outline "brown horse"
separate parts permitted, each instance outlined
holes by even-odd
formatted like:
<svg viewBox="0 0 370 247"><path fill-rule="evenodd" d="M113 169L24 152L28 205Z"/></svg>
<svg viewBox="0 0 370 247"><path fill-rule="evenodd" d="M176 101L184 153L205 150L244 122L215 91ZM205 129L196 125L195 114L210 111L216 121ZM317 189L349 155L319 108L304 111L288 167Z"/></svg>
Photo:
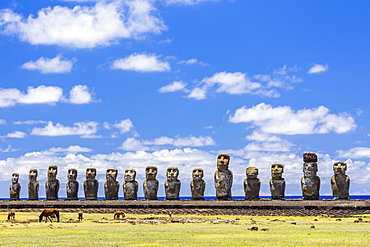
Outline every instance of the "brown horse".
<svg viewBox="0 0 370 247"><path fill-rule="evenodd" d="M15 219L15 211L10 211L8 214L8 220Z"/></svg>
<svg viewBox="0 0 370 247"><path fill-rule="evenodd" d="M116 211L114 215L114 219L119 219L121 215L123 219L124 217L125 219L125 215L124 211Z"/></svg>
<svg viewBox="0 0 370 247"><path fill-rule="evenodd" d="M83 220L83 213L84 212L80 211L78 213L78 220L81 221Z"/></svg>
<svg viewBox="0 0 370 247"><path fill-rule="evenodd" d="M54 217L58 218L57 219L57 223L58 222L60 221L59 214L59 210L57 209L46 209L40 214L39 218L39 222L42 222L43 218L45 218L45 223L46 223L48 219L51 223L52 222L51 218Z"/></svg>

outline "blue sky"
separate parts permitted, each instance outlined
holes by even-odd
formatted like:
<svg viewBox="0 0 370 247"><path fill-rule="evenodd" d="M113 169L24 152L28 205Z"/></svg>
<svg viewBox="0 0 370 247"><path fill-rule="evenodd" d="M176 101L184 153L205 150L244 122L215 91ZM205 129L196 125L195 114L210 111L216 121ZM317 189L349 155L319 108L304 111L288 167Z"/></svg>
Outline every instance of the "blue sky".
<svg viewBox="0 0 370 247"><path fill-rule="evenodd" d="M369 139L370 113L368 107L369 80L370 6L369 1L298 1L162 0L62 1L52 0L20 1L0 2L0 188L0 197L9 198L8 188L13 171L20 173L21 197L27 197L28 170L34 168L39 169L40 197L45 195L46 168L56 164L59 168L58 178L61 182L60 197L66 197L67 168L78 168L78 181L82 185L87 167L96 167L100 184L99 195L104 196L103 186L106 168L115 168L119 170L118 180L122 185L124 169L136 168L139 187L139 196L143 196L142 185L145 167L151 165L159 167L160 196L164 196L165 169L176 165L180 169L181 196L189 196L192 169L199 167L205 169L206 195L214 195L213 174L216 169L216 155L227 152L231 157L230 169L234 174L233 195L244 195L243 186L246 167L253 166L259 167L259 177L262 181L261 195L270 195L268 184L271 163L285 164L286 195L301 195L299 180L302 176L302 153L317 152L322 195L331 195L330 181L333 163L337 161L348 162L348 174L351 178L350 194L369 194L370 172L370 156ZM83 196L82 186L79 195Z"/></svg>

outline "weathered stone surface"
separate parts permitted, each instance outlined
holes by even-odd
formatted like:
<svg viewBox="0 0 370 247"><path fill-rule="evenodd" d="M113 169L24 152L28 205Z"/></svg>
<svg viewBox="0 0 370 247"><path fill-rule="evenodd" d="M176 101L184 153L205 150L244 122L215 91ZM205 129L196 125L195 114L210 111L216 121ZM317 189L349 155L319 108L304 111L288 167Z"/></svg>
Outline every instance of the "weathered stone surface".
<svg viewBox="0 0 370 247"><path fill-rule="evenodd" d="M106 176L106 181L104 184L105 199L110 200L117 200L118 198L118 194L119 188L120 186L118 181L116 181L117 175L118 175L118 171L117 169L109 168L111 169L107 169Z"/></svg>
<svg viewBox="0 0 370 247"><path fill-rule="evenodd" d="M85 199L90 200L96 200L97 198L99 181L95 179L96 175L96 169L94 168L87 168L86 171L86 179L84 182L84 189Z"/></svg>
<svg viewBox="0 0 370 247"><path fill-rule="evenodd" d="M310 161L309 162L305 162L303 165L303 171L304 175L301 179L301 187L302 191L303 199L308 200L315 200L319 199L320 182L320 178L317 175L318 167L316 162ZM316 154L312 153L305 153L311 157L316 157L316 158L306 159L307 160L315 160L317 161L317 157Z"/></svg>
<svg viewBox="0 0 370 247"><path fill-rule="evenodd" d="M232 195L231 194L231 189L233 181L233 173L228 169L230 160L230 156L227 154L219 154L217 158L217 169L214 174L214 183L216 191L216 198L219 200L230 200Z"/></svg>
<svg viewBox="0 0 370 247"><path fill-rule="evenodd" d="M315 153L307 152L308 153L304 153L303 156L303 162L316 162L318 161L317 156Z"/></svg>
<svg viewBox="0 0 370 247"><path fill-rule="evenodd" d="M72 200L77 200L78 198L79 183L78 182L76 179L77 179L77 170L75 169L68 169L68 173L67 175L68 181L66 184L67 199Z"/></svg>
<svg viewBox="0 0 370 247"><path fill-rule="evenodd" d="M282 175L284 171L284 166L281 164L272 164L271 167L271 173L272 177L269 182L271 195L272 199L284 199L285 197L285 190L286 184L285 180L282 176Z"/></svg>
<svg viewBox="0 0 370 247"><path fill-rule="evenodd" d="M204 173L203 169L199 168L195 168L192 172L192 180L190 183L191 190L192 196L192 200L204 200L204 194L206 183L203 179Z"/></svg>
<svg viewBox="0 0 370 247"><path fill-rule="evenodd" d="M30 169L29 174L28 192L28 199L31 200L37 200L39 199L38 195L39 189L39 182L37 181L37 177L38 173L37 169Z"/></svg>
<svg viewBox="0 0 370 247"><path fill-rule="evenodd" d="M179 200L180 195L181 181L178 179L179 171L177 167L168 167L166 173L167 180L164 182L166 198L168 200Z"/></svg>
<svg viewBox="0 0 370 247"><path fill-rule="evenodd" d="M48 179L45 184L46 198L48 200L58 200L58 194L60 186L60 183L58 179L56 179L57 174L58 170L58 167L54 165L52 165L48 167Z"/></svg>
<svg viewBox="0 0 370 247"><path fill-rule="evenodd" d="M124 181L123 185L124 197L126 200L136 200L137 198L138 187L138 183L139 182L135 181L136 177L136 171L133 169L126 169L124 175Z"/></svg>
<svg viewBox="0 0 370 247"><path fill-rule="evenodd" d="M257 178L258 174L258 168L254 167L248 167L246 170L246 174L247 178L244 181L244 186L245 198L248 200L255 200L259 199L260 185L261 181Z"/></svg>
<svg viewBox="0 0 370 247"><path fill-rule="evenodd" d="M349 176L345 174L347 169L347 164L343 162L335 162L333 166L334 175L331 178L331 186L333 194L333 196L335 200L342 199L349 199L349 197L350 177Z"/></svg>
<svg viewBox="0 0 370 247"><path fill-rule="evenodd" d="M10 186L10 200L18 200L20 199L20 195L21 187L20 183L18 183L19 178L19 174L17 173L13 173L12 176L12 184Z"/></svg>
<svg viewBox="0 0 370 247"><path fill-rule="evenodd" d="M159 186L159 184L158 180L156 180L157 173L158 171L157 167L153 166L149 166L147 167L146 168L146 179L143 183L144 192L144 196L146 200L157 200L157 194Z"/></svg>

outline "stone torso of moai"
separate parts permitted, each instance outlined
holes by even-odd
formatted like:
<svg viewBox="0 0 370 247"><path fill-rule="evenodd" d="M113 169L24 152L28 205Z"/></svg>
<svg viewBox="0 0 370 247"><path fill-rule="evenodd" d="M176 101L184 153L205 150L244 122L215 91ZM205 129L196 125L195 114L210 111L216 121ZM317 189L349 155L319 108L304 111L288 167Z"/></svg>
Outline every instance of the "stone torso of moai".
<svg viewBox="0 0 370 247"><path fill-rule="evenodd" d="M166 200L179 200L180 195L180 191L181 183L179 179L178 180L179 171L177 167L168 167L166 173L167 180L164 183L166 196Z"/></svg>
<svg viewBox="0 0 370 247"><path fill-rule="evenodd" d="M58 200L58 194L60 186L60 183L58 179L56 179L57 174L58 170L58 167L54 165L50 165L48 169L48 179L45 184L46 195L46 199L49 200Z"/></svg>
<svg viewBox="0 0 370 247"><path fill-rule="evenodd" d="M37 181L37 177L38 173L37 169L30 169L29 174L28 192L28 196L29 200L36 200L40 199L38 198L39 186L39 182Z"/></svg>
<svg viewBox="0 0 370 247"><path fill-rule="evenodd" d="M146 166L146 179L143 183L144 192L144 196L146 200L157 200L157 194L159 186L159 184L158 180L156 180L157 171L158 171L157 167L152 166L148 166L147 168Z"/></svg>
<svg viewBox="0 0 370 247"><path fill-rule="evenodd" d="M124 175L123 192L124 190L124 199L129 200L137 200L138 184L138 183L139 182L135 181L136 177L136 171L133 169L126 169Z"/></svg>
<svg viewBox="0 0 370 247"><path fill-rule="evenodd" d="M96 175L96 169L94 168L87 168L86 171L86 179L84 182L84 189L85 199L90 200L96 200L97 198L99 182L95 179Z"/></svg>
<svg viewBox="0 0 370 247"><path fill-rule="evenodd" d="M190 183L191 190L192 196L192 200L204 200L204 194L206 183L203 179L204 173L203 169L199 168L195 168L192 172L192 180Z"/></svg>
<svg viewBox="0 0 370 247"><path fill-rule="evenodd" d="M114 169L110 168L112 169L107 169L106 176L106 182L104 183L105 199L108 200L117 200L118 198L118 193L120 185L118 181L116 181L118 173L118 169Z"/></svg>
<svg viewBox="0 0 370 247"><path fill-rule="evenodd" d="M244 185L245 199L250 200L257 200L259 199L260 185L261 181L257 178L258 174L258 168L254 167L248 167L246 170L246 177L247 177L244 181Z"/></svg>
<svg viewBox="0 0 370 247"><path fill-rule="evenodd" d="M317 175L318 168L317 163L317 155L314 153L304 153L303 158L304 163L303 166L303 171L304 175L301 179L301 186L303 198L305 200L318 200L319 198L320 183L320 179Z"/></svg>
<svg viewBox="0 0 370 247"><path fill-rule="evenodd" d="M343 162L336 162L333 166L334 175L331 178L331 186L334 199L334 200L343 199L349 199L349 197L350 177L349 176L345 174L347 169L347 164Z"/></svg>
<svg viewBox="0 0 370 247"><path fill-rule="evenodd" d="M284 171L284 166L281 164L272 164L271 167L271 173L272 177L269 182L271 195L272 199L276 199L280 200L285 198L285 190L286 184L285 180L282 176L282 175Z"/></svg>
<svg viewBox="0 0 370 247"><path fill-rule="evenodd" d="M217 158L217 170L214 174L214 183L216 191L216 198L219 200L231 200L232 195L231 194L231 189L233 181L233 173L228 169L230 158L230 156L226 154L219 154Z"/></svg>
<svg viewBox="0 0 370 247"><path fill-rule="evenodd" d="M67 199L72 200L77 200L78 198L78 194L79 184L76 180L77 176L77 170L75 169L68 169L68 176L67 174L68 181L66 185L67 197Z"/></svg>
<svg viewBox="0 0 370 247"><path fill-rule="evenodd" d="M20 199L20 195L21 187L20 183L18 183L19 178L19 174L17 173L13 173L12 176L12 184L10 186L10 200L18 200Z"/></svg>

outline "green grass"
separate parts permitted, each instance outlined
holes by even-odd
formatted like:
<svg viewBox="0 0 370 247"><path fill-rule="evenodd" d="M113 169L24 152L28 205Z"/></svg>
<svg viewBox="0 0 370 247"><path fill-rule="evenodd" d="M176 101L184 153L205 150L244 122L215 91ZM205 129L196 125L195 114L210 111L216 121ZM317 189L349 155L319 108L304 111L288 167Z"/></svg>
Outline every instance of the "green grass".
<svg viewBox="0 0 370 247"><path fill-rule="evenodd" d="M370 217L365 215L349 218L343 218L338 222L336 218L322 217L256 216L215 216L193 215L172 215L173 219L189 218L194 219L207 219L205 223L190 223L138 224L124 223L119 220L113 220L113 214L84 214L84 219L82 223L41 223L35 222L38 218L38 213L28 213L16 212L16 221L7 221L4 214L0 215L0 246L129 246L366 246L370 241L370 223L366 222L354 223L360 216L365 221L370 220ZM77 218L77 213L65 213L61 212L62 222ZM138 220L144 219L150 215L126 215L126 217ZM167 215L152 215L159 219L168 219ZM257 226L260 230L256 231L247 230L253 226ZM262 228L267 228L267 231L261 231ZM316 228L311 228L312 224Z"/></svg>

